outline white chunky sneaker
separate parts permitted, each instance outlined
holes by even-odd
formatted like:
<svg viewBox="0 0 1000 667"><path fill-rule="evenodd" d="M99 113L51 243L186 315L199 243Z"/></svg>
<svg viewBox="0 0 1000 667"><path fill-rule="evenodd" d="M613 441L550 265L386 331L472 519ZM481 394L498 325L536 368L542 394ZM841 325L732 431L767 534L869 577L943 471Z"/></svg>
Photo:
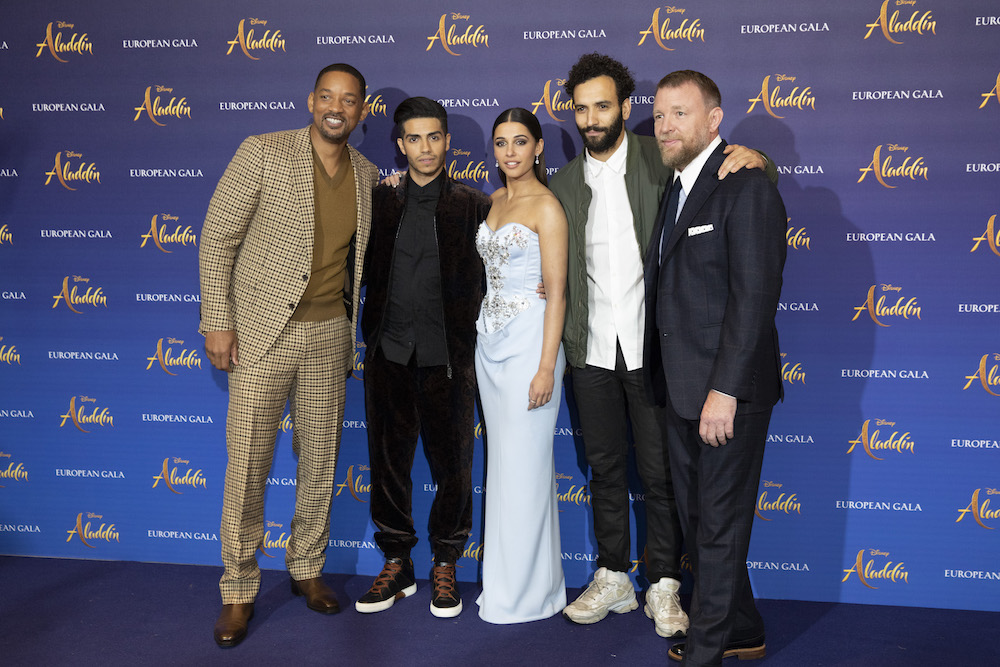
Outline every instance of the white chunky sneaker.
<svg viewBox="0 0 1000 667"><path fill-rule="evenodd" d="M654 621L656 632L659 636L666 638L675 638L684 637L689 627L689 620L687 615L681 607L678 593L681 583L676 580L664 577L650 586L646 593L645 615Z"/></svg>
<svg viewBox="0 0 1000 667"><path fill-rule="evenodd" d="M563 609L563 616L574 623L581 624L593 624L605 618L610 611L621 614L638 608L635 592L627 573L612 571L602 567L596 572L593 580L582 594L574 601Z"/></svg>

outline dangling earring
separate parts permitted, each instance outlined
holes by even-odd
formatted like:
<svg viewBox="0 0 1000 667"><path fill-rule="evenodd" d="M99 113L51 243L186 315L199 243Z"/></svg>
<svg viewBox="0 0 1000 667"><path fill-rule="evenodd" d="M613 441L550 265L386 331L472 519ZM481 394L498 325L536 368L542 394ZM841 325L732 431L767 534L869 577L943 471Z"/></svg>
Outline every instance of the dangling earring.
<svg viewBox="0 0 1000 667"><path fill-rule="evenodd" d="M498 168L499 168L499 163L497 159L495 162L495 167Z"/></svg>
<svg viewBox="0 0 1000 667"><path fill-rule="evenodd" d="M539 157L537 154L535 157L534 164L537 165L539 164Z"/></svg>

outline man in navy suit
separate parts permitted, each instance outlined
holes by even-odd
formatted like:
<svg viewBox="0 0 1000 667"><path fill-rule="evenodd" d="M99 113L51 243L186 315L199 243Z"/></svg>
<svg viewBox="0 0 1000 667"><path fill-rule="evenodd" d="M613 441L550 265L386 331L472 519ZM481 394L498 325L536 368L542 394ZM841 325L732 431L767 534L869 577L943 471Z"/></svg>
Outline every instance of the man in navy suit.
<svg viewBox="0 0 1000 667"><path fill-rule="evenodd" d="M653 106L654 132L664 164L675 169L675 180L663 201L645 263L647 386L658 401L665 401L668 426L666 440L677 503L695 579L687 641L670 647L670 657L690 665L718 665L724 657L757 658L765 656L764 623L756 608L746 566L756 496L771 410L782 394L778 340L774 322L786 252L786 212L776 188L760 170L741 170L721 181L716 177L726 144L717 133L723 114L717 84L701 73L686 70L670 73L659 82Z"/></svg>

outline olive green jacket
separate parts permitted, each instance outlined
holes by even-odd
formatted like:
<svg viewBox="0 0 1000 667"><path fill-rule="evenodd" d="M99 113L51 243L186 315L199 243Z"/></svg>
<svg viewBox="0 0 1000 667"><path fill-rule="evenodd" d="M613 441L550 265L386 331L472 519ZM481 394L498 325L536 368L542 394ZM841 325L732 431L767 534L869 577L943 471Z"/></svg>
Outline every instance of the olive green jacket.
<svg viewBox="0 0 1000 667"><path fill-rule="evenodd" d="M592 195L591 189L585 183L585 150L558 171L549 182L549 187L562 204L568 223L569 236L568 243L567 285L565 321L563 336L564 350L567 362L572 367L583 368L586 364L588 333L588 301L586 255L586 226ZM660 200L673 175L673 170L663 165L657 144L653 137L637 135L626 129L625 134L628 143L625 180L641 260L645 256L656 221ZM773 183L777 183L777 172L772 161L767 161L766 173Z"/></svg>

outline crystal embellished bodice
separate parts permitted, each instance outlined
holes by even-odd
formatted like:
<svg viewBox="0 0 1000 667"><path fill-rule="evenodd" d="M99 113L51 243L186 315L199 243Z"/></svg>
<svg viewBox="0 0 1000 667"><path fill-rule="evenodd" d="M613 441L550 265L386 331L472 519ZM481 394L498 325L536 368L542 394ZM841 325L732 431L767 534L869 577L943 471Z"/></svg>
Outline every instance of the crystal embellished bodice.
<svg viewBox="0 0 1000 667"><path fill-rule="evenodd" d="M487 291L482 306L477 326L481 332L490 333L503 328L512 318L534 305L543 305L536 292L537 285L541 280L541 265L538 235L520 223L507 223L494 232L483 221L479 228L476 242L478 251L484 263L487 280Z"/></svg>

